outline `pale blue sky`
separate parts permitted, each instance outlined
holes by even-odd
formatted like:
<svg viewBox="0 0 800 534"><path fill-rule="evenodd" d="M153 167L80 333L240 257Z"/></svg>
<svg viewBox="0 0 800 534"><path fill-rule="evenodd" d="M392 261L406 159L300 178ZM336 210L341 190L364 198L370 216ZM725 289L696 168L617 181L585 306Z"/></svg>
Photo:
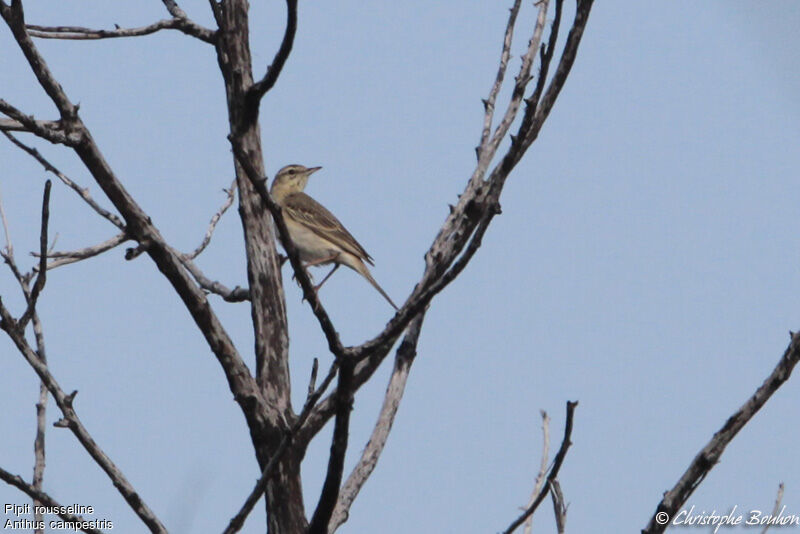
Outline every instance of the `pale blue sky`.
<svg viewBox="0 0 800 534"><path fill-rule="evenodd" d="M571 77L541 135L512 175L502 197L503 215L495 219L469 269L435 301L427 317L407 391L385 453L340 532L494 532L504 529L528 498L540 458L539 408L551 413L554 447L562 434L565 401L578 399L572 448L559 476L569 508L568 532L634 532L644 527L664 491L672 486L699 449L772 370L800 322L797 183L800 164L800 4L787 0L758 3L739 1L616 2L596 3ZM302 3L296 45L278 84L265 99L260 116L269 175L288 162L323 166L306 190L336 213L376 259L374 275L395 301L403 301L422 272L424 253L473 168L485 97L494 78L508 3L463 1ZM172 532L219 532L240 505L258 475L249 436L220 369L172 290L146 256L126 263L121 250L51 272L40 306L52 369L65 390L79 389L76 406L85 424ZM197 245L232 176L222 85L212 47L176 32L129 40L38 43L120 178L174 245L187 251ZM787 513L800 514L800 462L796 456L800 392L795 376L737 438L689 503L710 511L771 509L779 481L785 481ZM113 519L122 533L144 531L115 490L66 430L49 429L45 487L62 502L95 505L96 518ZM37 381L6 337L0 338L1 466L30 477ZM43 171L9 143L0 143L0 186L18 259L27 266L37 242ZM339 272L320 293L346 344L374 336L392 312L372 288L352 272ZM28 22L103 27L144 25L166 15L161 2L28 1ZM72 192L55 183L51 224L59 250L82 247L114 235L114 228L88 210ZM286 282L296 399L301 401L313 357L331 361L316 321L293 284ZM43 119L55 116L6 30L0 31L0 96ZM232 209L199 262L207 274L232 286L246 282L239 220ZM252 42L258 72L271 60L282 33L283 2L253 3ZM375 420L389 372L386 366L356 398L348 466L354 465ZM243 354L252 362L249 310L211 298ZM308 510L316 503L327 460L328 432L310 450L303 471ZM36 142L47 158L109 205L70 151ZM11 274L1 273L0 295L18 314L21 306ZM528 2L520 16L514 69L534 11ZM181 4L195 20L210 24L207 1ZM264 516L259 505L242 532L264 532ZM537 514L538 532L552 532L550 504ZM27 503L18 491L0 485L0 502Z"/></svg>

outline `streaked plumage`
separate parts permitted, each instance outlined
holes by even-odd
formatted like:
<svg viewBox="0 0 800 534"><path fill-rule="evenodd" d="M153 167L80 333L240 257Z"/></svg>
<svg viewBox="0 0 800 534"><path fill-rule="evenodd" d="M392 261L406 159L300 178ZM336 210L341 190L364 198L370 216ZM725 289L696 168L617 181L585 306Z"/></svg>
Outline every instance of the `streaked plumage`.
<svg viewBox="0 0 800 534"><path fill-rule="evenodd" d="M364 262L374 265L372 258L334 215L330 211L303 192L310 175L320 169L320 167L307 168L301 165L289 165L279 170L271 187L271 196L282 207L285 221L293 242L299 250L300 258L307 266L335 264L334 268L315 289L319 289L342 263L365 277L386 300L397 310L396 306L371 275Z"/></svg>

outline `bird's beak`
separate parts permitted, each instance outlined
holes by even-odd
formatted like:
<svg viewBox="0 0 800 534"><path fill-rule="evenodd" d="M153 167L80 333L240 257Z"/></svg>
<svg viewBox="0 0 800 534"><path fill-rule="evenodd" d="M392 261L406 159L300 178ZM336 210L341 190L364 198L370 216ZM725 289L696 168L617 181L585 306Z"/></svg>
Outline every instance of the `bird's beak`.
<svg viewBox="0 0 800 534"><path fill-rule="evenodd" d="M310 175L323 168L320 166L316 166L318 167L313 167L308 169L308 175Z"/></svg>

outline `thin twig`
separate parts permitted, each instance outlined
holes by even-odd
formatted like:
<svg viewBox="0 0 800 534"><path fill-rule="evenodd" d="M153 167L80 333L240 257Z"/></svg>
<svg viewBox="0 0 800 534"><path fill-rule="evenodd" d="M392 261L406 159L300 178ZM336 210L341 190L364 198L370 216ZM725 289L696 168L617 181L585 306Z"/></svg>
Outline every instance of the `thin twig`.
<svg viewBox="0 0 800 534"><path fill-rule="evenodd" d="M738 433L790 377L793 369L800 359L800 334L790 333L791 341L777 365L772 372L750 398L735 412L727 420L695 457L687 469L673 488L664 493L663 497L647 526L641 533L645 534L663 533L670 520L685 502L706 476L719 461L726 447ZM668 521L662 521L666 517Z"/></svg>
<svg viewBox="0 0 800 534"><path fill-rule="evenodd" d="M185 21L175 18L160 20L146 26L130 28L117 28L113 30L94 29L76 26L45 26L30 24L26 25L28 32L32 37L46 39L75 40L95 40L113 38L135 37L149 35L165 29L180 29ZM210 38L205 40L211 42Z"/></svg>
<svg viewBox="0 0 800 534"><path fill-rule="evenodd" d="M35 310L36 304L39 296L46 282L47 262L48 228L49 218L49 201L52 182L48 179L45 184L42 207L40 238L40 244L39 271L31 291L26 310L18 321L18 326L23 332Z"/></svg>
<svg viewBox="0 0 800 534"><path fill-rule="evenodd" d="M260 100L275 84L287 60L292 48L297 28L297 0L286 0L287 8L287 19L285 31L281 44L263 78L251 86L247 96L250 105L257 109Z"/></svg>
<svg viewBox="0 0 800 534"><path fill-rule="evenodd" d="M64 417L55 425L69 428L87 452L109 477L115 486L134 511L153 533L166 533L166 529L157 517L147 505L119 469L94 440L88 430L84 427L73 406L73 402L77 391L67 395L50 372L47 366L30 346L16 322L0 300L0 328L7 333L27 362L34 370L50 392Z"/></svg>
<svg viewBox="0 0 800 534"><path fill-rule="evenodd" d="M47 264L47 270L51 270L58 267L94 257L114 248L130 239L127 233L123 232L110 238L103 242L84 248L71 251L64 251L48 252L47 256L54 260ZM37 253L30 253L37 258L41 256ZM39 266L34 266L34 272L38 272Z"/></svg>
<svg viewBox="0 0 800 534"><path fill-rule="evenodd" d="M540 414L542 418L542 429L543 441L542 452L540 462L540 468L535 480L534 487L528 503L523 509L531 506L541 492L547 472L549 461L549 425L550 419L547 413L541 409ZM532 526L532 515L526 519L524 526L524 534L531 534Z"/></svg>
<svg viewBox="0 0 800 534"><path fill-rule="evenodd" d="M202 253L209 244L211 240L214 231L220 219L232 204L235 196L237 180L234 178L229 188L222 190L227 194L223 204L217 212L212 217L203 239L196 249L193 252L183 255L184 258L192 260Z"/></svg>
<svg viewBox="0 0 800 534"><path fill-rule="evenodd" d="M772 513L772 517L777 517L781 509L781 503L783 498L784 490L784 484L782 481L779 485ZM767 522L762 530L761 534L766 534L771 526L771 523Z"/></svg>
<svg viewBox="0 0 800 534"><path fill-rule="evenodd" d="M566 409L566 419L564 435L560 448L555 457L544 487L542 492L538 495L535 501L514 521L509 526L502 534L510 534L524 522L528 517L534 513L539 505L550 490L554 481L557 479L558 474L567 452L571 444L571 436L573 425L573 421L574 411L579 402L568 401Z"/></svg>
<svg viewBox="0 0 800 534"><path fill-rule="evenodd" d="M24 143L8 132L2 132L11 142L37 160L44 168L48 172L58 177L60 181L77 193L93 210L101 216L106 219L119 229L125 231L125 224L119 217L100 206L89 193L88 188L82 188L40 154L38 150Z"/></svg>
<svg viewBox="0 0 800 534"><path fill-rule="evenodd" d="M484 105L484 122L479 145L476 150L479 160L482 151L486 149L490 134L492 125L496 99L502 85L510 56L510 50L513 38L513 33L521 3L521 0L515 0L514 4L510 10L510 14L506 27L498 72L494 83L487 99L483 101Z"/></svg>

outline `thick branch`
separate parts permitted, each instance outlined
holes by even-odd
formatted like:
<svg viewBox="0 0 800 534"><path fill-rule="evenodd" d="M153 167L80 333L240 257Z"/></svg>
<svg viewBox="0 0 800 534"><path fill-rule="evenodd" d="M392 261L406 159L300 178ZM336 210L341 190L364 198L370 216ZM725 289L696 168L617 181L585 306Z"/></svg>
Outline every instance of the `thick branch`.
<svg viewBox="0 0 800 534"><path fill-rule="evenodd" d="M283 455L304 423L314 405L326 390L336 375L339 366L333 365L328 374L318 389L312 390L316 372L312 372L312 382L309 388L309 393L303 409L293 427L285 434L277 448L263 470L261 476L240 510L230 521L228 526L222 534L233 534L241 529L245 520L265 490L268 482ZM314 371L316 371L317 360L315 359Z"/></svg>
<svg viewBox="0 0 800 534"><path fill-rule="evenodd" d="M133 199L106 162L88 130L77 115L77 108L70 101L52 74L25 30L21 7L18 3L0 10L42 87L60 111L62 118L76 134L79 141L73 144L73 148L95 180L125 220L128 234L146 248L148 254L177 292L223 368L231 390L240 406L254 435L259 435L267 428L279 428L285 419L275 406L266 403L256 383L227 333L211 308L203 292L193 281L182 265L181 260L167 244L150 218Z"/></svg>
<svg viewBox="0 0 800 534"><path fill-rule="evenodd" d="M665 493L654 514L642 534L654 534L664 532L670 520L718 462L727 446L739 432L789 378L795 366L800 360L800 334L791 332L791 341L779 362L772 372L750 398L732 415L698 454L673 488ZM662 525L660 519L667 518Z"/></svg>

